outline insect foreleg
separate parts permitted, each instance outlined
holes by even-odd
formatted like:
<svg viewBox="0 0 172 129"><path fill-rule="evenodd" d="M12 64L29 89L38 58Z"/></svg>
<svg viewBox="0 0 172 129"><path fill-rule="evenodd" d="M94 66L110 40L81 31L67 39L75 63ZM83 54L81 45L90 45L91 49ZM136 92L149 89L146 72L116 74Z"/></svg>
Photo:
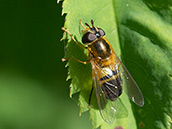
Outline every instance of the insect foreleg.
<svg viewBox="0 0 172 129"><path fill-rule="evenodd" d="M62 30L69 34L69 35L75 43L84 49L87 49L87 47L86 47L75 40L75 39L69 31L68 31L64 28L62 28Z"/></svg>
<svg viewBox="0 0 172 129"><path fill-rule="evenodd" d="M86 28L82 22L82 19L80 19L80 23L83 28L86 29Z"/></svg>

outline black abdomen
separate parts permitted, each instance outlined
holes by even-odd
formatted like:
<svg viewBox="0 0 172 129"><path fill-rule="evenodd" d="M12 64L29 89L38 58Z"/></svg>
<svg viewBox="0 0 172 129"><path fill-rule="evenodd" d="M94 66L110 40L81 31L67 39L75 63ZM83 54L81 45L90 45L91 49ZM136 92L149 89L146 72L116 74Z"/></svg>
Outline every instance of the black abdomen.
<svg viewBox="0 0 172 129"><path fill-rule="evenodd" d="M113 71L112 73L114 74L110 76L108 75L107 75L100 79L100 81L104 82L101 84L101 88L103 92L104 93L106 98L112 101L116 100L116 98L117 98L121 95L122 91L122 80L119 74L118 75L118 71Z"/></svg>

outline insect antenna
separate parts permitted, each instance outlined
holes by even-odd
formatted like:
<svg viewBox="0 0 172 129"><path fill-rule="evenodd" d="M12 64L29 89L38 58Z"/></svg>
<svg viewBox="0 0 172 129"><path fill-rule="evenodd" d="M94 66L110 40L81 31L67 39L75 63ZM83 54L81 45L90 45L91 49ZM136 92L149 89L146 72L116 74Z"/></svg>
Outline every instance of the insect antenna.
<svg viewBox="0 0 172 129"><path fill-rule="evenodd" d="M86 22L85 25L89 27L90 28L91 28Z"/></svg>
<svg viewBox="0 0 172 129"><path fill-rule="evenodd" d="M92 19L91 22L92 26L94 26L94 23Z"/></svg>
<svg viewBox="0 0 172 129"><path fill-rule="evenodd" d="M91 20L92 28L94 28L95 31L98 32L98 29L94 26L94 22L95 21Z"/></svg>

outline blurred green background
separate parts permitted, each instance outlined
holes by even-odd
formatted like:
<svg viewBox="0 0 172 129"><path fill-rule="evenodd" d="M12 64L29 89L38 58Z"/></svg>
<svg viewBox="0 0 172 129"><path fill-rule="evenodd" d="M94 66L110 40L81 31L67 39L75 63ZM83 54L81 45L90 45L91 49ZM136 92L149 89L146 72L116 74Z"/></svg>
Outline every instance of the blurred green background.
<svg viewBox="0 0 172 129"><path fill-rule="evenodd" d="M57 4L56 0L51 1L47 0L33 0L29 1L25 0L1 0L0 3L0 129L86 129L91 128L91 122L90 124L88 113L84 113L80 118L79 113L79 108L74 100L69 98L69 88L70 81L66 82L67 69L64 67L65 63L60 61L64 54L64 44L60 40L63 33L61 29L64 23L65 16L61 16L62 2Z"/></svg>

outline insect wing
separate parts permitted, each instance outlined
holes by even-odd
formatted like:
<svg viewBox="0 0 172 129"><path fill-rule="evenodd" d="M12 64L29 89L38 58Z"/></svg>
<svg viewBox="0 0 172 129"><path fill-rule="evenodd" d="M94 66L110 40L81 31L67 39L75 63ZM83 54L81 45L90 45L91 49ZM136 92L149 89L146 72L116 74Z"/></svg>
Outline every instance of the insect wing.
<svg viewBox="0 0 172 129"><path fill-rule="evenodd" d="M142 107L144 104L144 98L140 89L135 81L131 75L128 71L126 67L124 65L120 60L118 56L114 53L116 63L118 66L121 73L122 79L124 79L126 83L125 87L126 86L125 88L124 86L124 90L125 92L132 101L137 104L137 105Z"/></svg>
<svg viewBox="0 0 172 129"><path fill-rule="evenodd" d="M100 82L99 78L100 80L101 76L100 78L100 73L99 69L95 68L93 68L93 79L96 92L97 101L100 113L105 122L110 123L112 123L116 117L117 107L118 102L117 100L115 101L111 101L107 99L106 99L105 95L102 90Z"/></svg>

